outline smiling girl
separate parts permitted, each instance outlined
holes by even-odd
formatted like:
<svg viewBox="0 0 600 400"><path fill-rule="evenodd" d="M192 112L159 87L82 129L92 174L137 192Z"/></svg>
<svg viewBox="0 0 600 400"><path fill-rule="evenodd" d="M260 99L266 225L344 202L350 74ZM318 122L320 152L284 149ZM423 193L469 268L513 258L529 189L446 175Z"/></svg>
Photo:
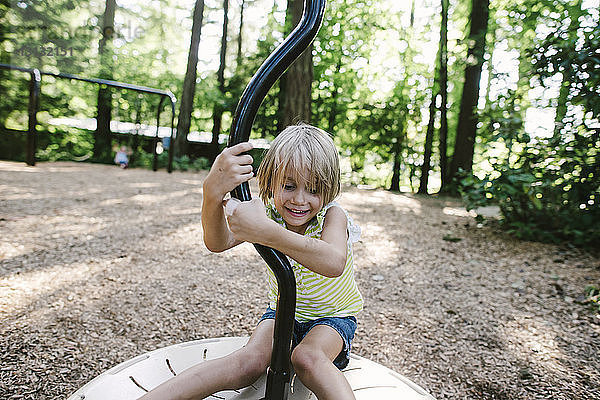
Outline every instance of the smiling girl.
<svg viewBox="0 0 600 400"><path fill-rule="evenodd" d="M356 398L340 369L346 368L352 339L357 326L356 315L362 310L363 300L354 279L352 243L358 241L360 230L344 210L334 201L340 192L340 174L338 153L330 136L318 128L305 124L287 127L272 143L259 168L257 175L261 198L233 205L225 196L237 186L253 177L251 155L243 154L253 147L247 142L226 149L217 157L203 185L202 221L205 245L213 252L222 252L246 241L274 248L289 256L297 284L294 334L291 361L298 379L321 400L350 400ZM182 399L203 398L222 390L243 388L255 382L265 371L270 362L277 295L277 283L273 272L267 267L269 305L246 346L222 358L201 363L183 372L146 395L144 399Z"/></svg>

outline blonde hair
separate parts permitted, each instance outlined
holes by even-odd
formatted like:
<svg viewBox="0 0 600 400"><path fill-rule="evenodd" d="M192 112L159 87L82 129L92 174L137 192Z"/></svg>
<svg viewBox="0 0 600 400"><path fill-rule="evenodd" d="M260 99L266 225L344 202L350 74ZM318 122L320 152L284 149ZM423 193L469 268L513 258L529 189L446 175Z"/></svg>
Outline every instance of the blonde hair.
<svg viewBox="0 0 600 400"><path fill-rule="evenodd" d="M287 127L277 136L266 153L258 169L257 176L261 198L265 203L279 191L285 183L286 177L294 177L307 182L308 188L321 196L324 205L334 200L340 194L340 172L338 152L332 139L325 131L307 124L301 124Z"/></svg>

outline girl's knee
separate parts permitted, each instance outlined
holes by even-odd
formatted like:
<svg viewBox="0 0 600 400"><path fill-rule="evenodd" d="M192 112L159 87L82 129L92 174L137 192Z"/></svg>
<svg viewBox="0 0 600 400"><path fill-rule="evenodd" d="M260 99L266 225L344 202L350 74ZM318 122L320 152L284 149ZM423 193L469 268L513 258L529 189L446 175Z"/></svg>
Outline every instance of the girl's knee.
<svg viewBox="0 0 600 400"><path fill-rule="evenodd" d="M259 351L248 349L242 349L237 359L237 362L235 366L238 370L243 378L240 384L242 387L247 386L255 382L266 370L269 364L270 354L264 354Z"/></svg>
<svg viewBox="0 0 600 400"><path fill-rule="evenodd" d="M291 357L291 362L296 373L300 376L313 372L322 362L330 362L326 355L321 351L310 346L302 345L302 342L293 350Z"/></svg>

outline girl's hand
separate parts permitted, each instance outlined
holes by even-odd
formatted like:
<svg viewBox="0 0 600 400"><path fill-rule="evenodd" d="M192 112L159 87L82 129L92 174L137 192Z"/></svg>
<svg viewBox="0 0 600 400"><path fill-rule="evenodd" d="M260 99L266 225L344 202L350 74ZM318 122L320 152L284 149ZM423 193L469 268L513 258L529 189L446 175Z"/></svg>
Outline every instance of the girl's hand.
<svg viewBox="0 0 600 400"><path fill-rule="evenodd" d="M247 154L241 154L254 148L249 142L244 142L234 146L224 149L216 158L204 183L204 188L205 194L214 195L220 200L224 198L226 194L242 183L250 180L254 175L252 167L253 157Z"/></svg>
<svg viewBox="0 0 600 400"><path fill-rule="evenodd" d="M260 238L264 236L273 226L274 221L272 221L267 217L263 203L260 199L254 199L244 202L240 202L235 199L230 199L225 202L227 220L231 231L236 239L242 241L253 243L261 242ZM238 205L233 206L232 202Z"/></svg>

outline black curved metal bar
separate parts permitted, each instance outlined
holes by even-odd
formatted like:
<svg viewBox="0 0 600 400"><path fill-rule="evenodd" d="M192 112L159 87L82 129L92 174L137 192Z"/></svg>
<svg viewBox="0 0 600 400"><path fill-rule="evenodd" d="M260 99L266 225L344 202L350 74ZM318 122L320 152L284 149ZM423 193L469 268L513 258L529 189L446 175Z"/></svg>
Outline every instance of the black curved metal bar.
<svg viewBox="0 0 600 400"><path fill-rule="evenodd" d="M273 84L313 41L321 25L325 10L326 0L305 0L302 19L297 26L279 47L268 57L255 74L247 86L240 99L232 123L228 147L249 140L252 125L259 107ZM273 350L269 369L267 373L267 385L265 395L265 400L281 400L287 398L290 379L290 356L296 301L296 284L294 274L287 257L277 250L257 244L253 245L275 274L278 284L278 296L275 322ZM247 181L232 191L232 196L243 201L251 200L251 194Z"/></svg>

